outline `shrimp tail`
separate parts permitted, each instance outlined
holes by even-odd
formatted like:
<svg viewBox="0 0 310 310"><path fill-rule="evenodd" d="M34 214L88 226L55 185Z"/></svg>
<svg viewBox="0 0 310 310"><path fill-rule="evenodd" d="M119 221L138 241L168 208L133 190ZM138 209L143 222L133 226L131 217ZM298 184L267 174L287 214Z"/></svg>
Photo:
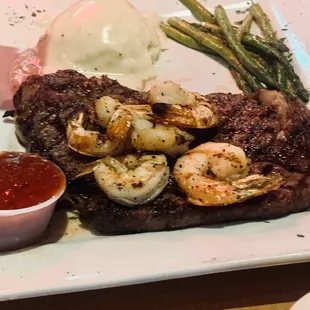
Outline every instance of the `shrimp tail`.
<svg viewBox="0 0 310 310"><path fill-rule="evenodd" d="M199 199L192 197L188 196L188 201L194 205L203 206L214 207L225 206L237 203L240 203L245 201L268 193L275 190L279 189L283 183L283 179L280 175L276 175L265 176L257 174L255 175L251 175L233 182L231 184L229 187L225 184L218 183L216 188L216 192L212 199L206 197L205 199ZM206 196L210 196L210 195L214 189L207 193L206 192Z"/></svg>
<svg viewBox="0 0 310 310"><path fill-rule="evenodd" d="M132 115L129 111L118 109L113 115L108 125L107 130L107 135L109 139L113 142L120 142L124 140L127 136L132 124Z"/></svg>
<svg viewBox="0 0 310 310"><path fill-rule="evenodd" d="M237 192L246 194L248 193L260 191L260 193L278 189L282 184L283 183L283 179L280 175L276 174L273 174L269 176L265 176L257 174L253 174L255 175L250 175L242 179L237 180L233 182L232 183L233 188L234 187Z"/></svg>
<svg viewBox="0 0 310 310"><path fill-rule="evenodd" d="M87 150L89 150L95 142L101 138L99 133L94 131L84 131L82 127L84 122L84 113L79 113L77 117L72 119L68 121L67 132L67 134L68 144L71 149L77 152L81 153L85 155L89 155L91 153ZM85 151L80 151L83 150Z"/></svg>
<svg viewBox="0 0 310 310"><path fill-rule="evenodd" d="M66 132L67 137L68 145L74 151L84 155L102 158L103 156L112 155L116 155L120 153L124 147L124 143L114 143L108 139L107 135L101 133L97 131L86 130L83 128L84 118L84 113L79 113L77 118L69 119Z"/></svg>

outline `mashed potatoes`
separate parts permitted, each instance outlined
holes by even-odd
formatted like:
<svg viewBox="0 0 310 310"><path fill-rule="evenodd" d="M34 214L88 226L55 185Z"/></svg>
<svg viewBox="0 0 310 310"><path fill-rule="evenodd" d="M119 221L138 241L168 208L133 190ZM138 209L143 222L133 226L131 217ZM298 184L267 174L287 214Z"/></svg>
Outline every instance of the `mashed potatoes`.
<svg viewBox="0 0 310 310"><path fill-rule="evenodd" d="M160 20L144 16L125 0L87 0L74 3L54 20L46 33L37 45L37 52L41 60L41 64L45 69L45 74L56 69L74 69L87 75L105 74L122 82L122 78L128 81L123 84L134 87L138 80L146 79L154 74L153 68L161 53L161 47Z"/></svg>

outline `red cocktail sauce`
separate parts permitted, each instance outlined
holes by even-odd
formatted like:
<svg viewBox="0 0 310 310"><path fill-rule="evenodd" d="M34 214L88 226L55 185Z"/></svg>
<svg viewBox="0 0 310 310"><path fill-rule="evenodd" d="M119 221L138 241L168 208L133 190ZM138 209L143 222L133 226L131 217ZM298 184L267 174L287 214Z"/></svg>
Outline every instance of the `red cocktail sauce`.
<svg viewBox="0 0 310 310"><path fill-rule="evenodd" d="M0 152L0 210L10 210L21 209L33 206L46 201L58 194L64 188L66 181L65 177L61 171L56 165L49 161L47 161L38 156L27 153L9 152Z"/></svg>

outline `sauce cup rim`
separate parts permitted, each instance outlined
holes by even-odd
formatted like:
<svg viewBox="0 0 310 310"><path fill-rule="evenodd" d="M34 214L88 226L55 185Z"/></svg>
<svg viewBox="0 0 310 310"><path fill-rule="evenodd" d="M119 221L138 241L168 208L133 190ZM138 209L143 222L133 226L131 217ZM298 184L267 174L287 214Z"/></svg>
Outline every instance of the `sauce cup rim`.
<svg viewBox="0 0 310 310"><path fill-rule="evenodd" d="M49 206L56 202L63 194L65 192L66 186L65 184L58 194L56 195L54 195L49 199L34 206L23 208L11 210L0 210L0 218L3 217L19 215L27 213L34 212Z"/></svg>

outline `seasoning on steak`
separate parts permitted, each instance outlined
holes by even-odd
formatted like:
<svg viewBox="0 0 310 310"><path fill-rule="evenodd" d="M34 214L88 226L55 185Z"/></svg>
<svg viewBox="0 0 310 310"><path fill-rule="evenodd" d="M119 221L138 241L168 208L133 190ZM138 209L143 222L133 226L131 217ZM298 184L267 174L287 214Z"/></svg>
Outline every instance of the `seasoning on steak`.
<svg viewBox="0 0 310 310"><path fill-rule="evenodd" d="M207 97L216 103L218 112L222 118L222 123L219 127L214 142L227 142L243 148L246 153L254 162L267 161L278 164L290 170L308 173L310 172L310 112L306 106L298 101L286 101L284 97L279 93L275 91L268 91L261 90L251 98L247 97L239 97L239 100L231 102L231 96L214 94Z"/></svg>
<svg viewBox="0 0 310 310"><path fill-rule="evenodd" d="M80 112L85 112L85 116L94 114L94 104L95 100L103 96L110 96L122 102L126 101L129 104L143 104L147 103L147 95L130 89L120 85L117 81L105 77L88 79L83 75L71 70L64 70L56 73L42 76L31 76L21 86L14 96L13 101L16 111L16 119L17 135L20 141L27 149L30 152L38 153L47 158L53 161L63 169L68 178L75 175L81 165L94 160L89 157L81 155L73 151L68 147L66 137L66 129L68 120Z"/></svg>
<svg viewBox="0 0 310 310"><path fill-rule="evenodd" d="M178 229L247 220L265 220L279 217L298 212L304 211L309 208L310 194L310 177L299 173L291 173L280 167L271 164L271 169L281 173L286 180L284 184L279 190L271 192L267 195L262 196L237 204L221 207L204 207L189 205L180 191L172 177L170 182L163 193L157 198L151 202L138 208L130 208L119 205L107 199L98 188L96 184L92 181L86 182L85 181L69 186L69 192L67 197L64 197L64 202L69 202L80 210L80 220L88 227L102 234L117 234L136 233ZM270 169L270 164L266 163L262 163L252 166L252 172L263 172L264 169Z"/></svg>
<svg viewBox="0 0 310 310"><path fill-rule="evenodd" d="M219 127L208 130L192 130L199 143L211 139L218 142L226 142L242 147L252 160L251 168L253 172L268 173L275 170L286 180L280 189L259 197L237 204L224 207L199 207L188 204L172 177L168 186L160 196L148 204L135 208L124 207L108 200L93 180L71 181L63 200L79 210L81 221L101 234L116 234L177 229L232 221L268 219L306 210L310 205L310 134L310 111L300 102L285 101L278 93L261 91L252 96L247 96L228 94L210 94L205 97L216 105L220 121ZM14 103L16 110L16 123L18 136L29 151L38 153L56 162L65 172L69 179L73 176L82 164L93 160L88 157L77 154L68 148L65 129L69 118L81 111L91 117L95 100L101 96L108 95L133 104L148 104L147 94L131 90L106 77L89 79L72 70L64 70L50 75L30 77L20 88L14 97Z"/></svg>

